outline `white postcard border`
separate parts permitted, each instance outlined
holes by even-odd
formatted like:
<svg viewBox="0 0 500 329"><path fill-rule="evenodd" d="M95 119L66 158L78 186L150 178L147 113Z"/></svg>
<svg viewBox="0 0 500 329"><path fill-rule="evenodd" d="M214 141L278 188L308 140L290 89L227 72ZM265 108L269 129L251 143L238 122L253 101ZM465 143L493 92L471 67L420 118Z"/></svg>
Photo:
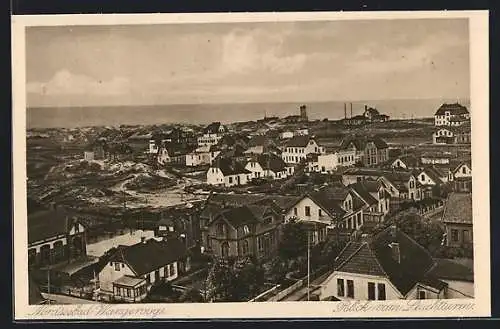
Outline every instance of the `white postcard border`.
<svg viewBox="0 0 500 329"><path fill-rule="evenodd" d="M14 251L14 307L16 320L41 320L158 319L192 319L237 318L241 319L262 318L339 318L464 317L491 316L490 293L489 158L489 96L488 11L417 11L413 12L316 12L294 13L242 13L164 14L42 15L12 16L13 78L13 138L14 208L13 229ZM28 305L27 245L26 164L26 90L25 27L30 26L163 24L171 23L270 22L325 20L421 19L426 18L438 19L449 18L468 18L470 35L471 105L474 109L472 120L472 161L474 193L473 197L475 300L435 300L409 301L403 300L378 302L312 302L240 303L176 304L150 304L58 305L38 306Z"/></svg>

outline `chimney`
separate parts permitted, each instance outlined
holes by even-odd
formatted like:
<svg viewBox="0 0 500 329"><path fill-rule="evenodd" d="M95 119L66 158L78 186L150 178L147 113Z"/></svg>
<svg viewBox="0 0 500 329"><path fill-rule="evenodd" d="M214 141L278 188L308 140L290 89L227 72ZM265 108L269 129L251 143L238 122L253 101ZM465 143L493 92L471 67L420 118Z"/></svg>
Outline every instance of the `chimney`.
<svg viewBox="0 0 500 329"><path fill-rule="evenodd" d="M350 118L352 118L353 105L354 104L350 103Z"/></svg>
<svg viewBox="0 0 500 329"><path fill-rule="evenodd" d="M348 104L344 103L344 118L347 119L347 105Z"/></svg>
<svg viewBox="0 0 500 329"><path fill-rule="evenodd" d="M365 111L367 111L368 107L366 104L364 105Z"/></svg>
<svg viewBox="0 0 500 329"><path fill-rule="evenodd" d="M399 243L395 242L391 242L389 245L389 246L391 249L391 253L393 260L399 263L401 262L401 258L400 251Z"/></svg>

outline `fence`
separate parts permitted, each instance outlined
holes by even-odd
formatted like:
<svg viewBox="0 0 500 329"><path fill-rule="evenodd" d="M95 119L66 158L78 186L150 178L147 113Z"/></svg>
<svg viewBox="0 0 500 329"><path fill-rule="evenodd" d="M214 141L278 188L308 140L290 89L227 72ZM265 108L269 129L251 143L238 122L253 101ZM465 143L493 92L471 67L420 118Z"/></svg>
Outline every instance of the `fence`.
<svg viewBox="0 0 500 329"><path fill-rule="evenodd" d="M265 301L271 302L275 301L279 301L283 299L292 293L301 288L304 286L304 280L301 279L296 282L287 288L281 291L275 295Z"/></svg>
<svg viewBox="0 0 500 329"><path fill-rule="evenodd" d="M250 300L249 301L249 302L253 302L258 301L268 300L266 297L273 294L278 290L281 285L278 284L267 290Z"/></svg>

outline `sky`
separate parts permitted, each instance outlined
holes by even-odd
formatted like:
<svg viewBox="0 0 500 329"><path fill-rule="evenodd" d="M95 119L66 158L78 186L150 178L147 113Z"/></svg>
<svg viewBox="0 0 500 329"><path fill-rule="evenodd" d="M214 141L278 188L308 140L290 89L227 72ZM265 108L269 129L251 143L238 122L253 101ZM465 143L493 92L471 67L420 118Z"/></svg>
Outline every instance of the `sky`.
<svg viewBox="0 0 500 329"><path fill-rule="evenodd" d="M324 21L300 22L233 23L90 26L28 27L26 34L27 102L29 107L185 104L208 103L265 102L308 102L312 101L439 98L469 98L469 44L468 23L467 19L401 19L395 20Z"/></svg>

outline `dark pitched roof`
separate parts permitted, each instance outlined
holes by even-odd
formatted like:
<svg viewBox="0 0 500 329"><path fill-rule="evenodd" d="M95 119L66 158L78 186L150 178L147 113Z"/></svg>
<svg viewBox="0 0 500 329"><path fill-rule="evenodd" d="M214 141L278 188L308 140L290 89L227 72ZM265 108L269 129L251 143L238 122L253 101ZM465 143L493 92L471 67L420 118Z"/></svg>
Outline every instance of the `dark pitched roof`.
<svg viewBox="0 0 500 329"><path fill-rule="evenodd" d="M207 199L205 211L209 214L214 212L216 208L221 209L221 205L235 206L239 206L251 204L259 204L266 203L266 204L270 201L274 202L281 210L287 210L302 198L299 196L288 196L269 194L242 194L214 193Z"/></svg>
<svg viewBox="0 0 500 329"><path fill-rule="evenodd" d="M28 243L32 243L38 241L54 237L60 235L67 234L70 226L74 220L69 212L61 209L55 210L44 210L28 215Z"/></svg>
<svg viewBox="0 0 500 329"><path fill-rule="evenodd" d="M267 136L261 135L257 135L259 136L254 136L250 139L248 143L248 147L263 146L265 146L269 144L270 142Z"/></svg>
<svg viewBox="0 0 500 329"><path fill-rule="evenodd" d="M406 295L417 283L421 282L425 284L438 284L434 277L428 274L429 270L433 267L435 263L430 254L407 235L401 231L388 228L377 235L370 240L363 242L350 242L344 249L337 258L335 262L335 270L353 273L372 275L377 275L387 277L402 294ZM398 243L400 252L400 262L396 261L393 257L393 253L390 244L394 242Z"/></svg>
<svg viewBox="0 0 500 329"><path fill-rule="evenodd" d="M287 147L306 147L311 139L313 139L311 137L307 135L302 135L304 136L295 136L288 140L285 145Z"/></svg>
<svg viewBox="0 0 500 329"><path fill-rule="evenodd" d="M442 184L443 182L440 177L442 177L442 173L441 173L436 169L432 167L427 167L422 171L420 171L420 173L424 172L437 184Z"/></svg>
<svg viewBox="0 0 500 329"><path fill-rule="evenodd" d="M346 192L342 191L332 191L325 189L320 190L311 192L306 195L313 200L316 204L322 208L330 215L335 218L342 218L346 212L341 206L340 202L346 198L349 192L348 188ZM341 197L344 195L344 198Z"/></svg>
<svg viewBox="0 0 500 329"><path fill-rule="evenodd" d="M468 114L469 112L467 108L457 102L458 103L454 103L450 104L446 103L442 104L436 112L435 115L445 115L445 111L449 111L451 115L459 115Z"/></svg>
<svg viewBox="0 0 500 329"><path fill-rule="evenodd" d="M458 262L452 259L436 259L436 265L430 272L430 274L438 278L445 280L454 280L474 282L474 271L472 266L468 266L464 264Z"/></svg>
<svg viewBox="0 0 500 329"><path fill-rule="evenodd" d="M353 189L365 202L369 205L377 204L379 202L369 193L371 192L378 192L378 188L374 191L373 191L373 187L375 186L379 186L380 183L376 181L373 181L369 182L359 182L349 185L349 187Z"/></svg>
<svg viewBox="0 0 500 329"><path fill-rule="evenodd" d="M119 245L117 251L110 257L110 261L116 261L125 263L129 266L136 276L141 276L180 259L186 255L186 248L184 243L177 239L169 239L165 241L158 241L153 238L130 246Z"/></svg>
<svg viewBox="0 0 500 329"><path fill-rule="evenodd" d="M340 147L342 149L347 149L351 143L354 145L357 150L364 150L369 142L373 142L378 149L383 149L388 148L388 144L381 138L377 136L369 136L371 137L363 136L356 136L352 137L349 137L343 140L342 141Z"/></svg>
<svg viewBox="0 0 500 329"><path fill-rule="evenodd" d="M336 270L344 272L381 276L386 276L386 273L378 261L374 251L373 251L368 243L354 243L350 242L348 247L344 249L343 256L337 262Z"/></svg>
<svg viewBox="0 0 500 329"><path fill-rule="evenodd" d="M419 159L412 154L407 154L409 155L404 155L400 156L392 161L394 162L399 159L400 160L408 167L415 167L419 165Z"/></svg>
<svg viewBox="0 0 500 329"><path fill-rule="evenodd" d="M204 133L207 134L217 134L219 131L219 127L220 129L221 123L219 122L214 122L210 124L204 129Z"/></svg>
<svg viewBox="0 0 500 329"><path fill-rule="evenodd" d="M442 222L447 223L451 223L472 224L472 193L450 193L446 202L444 211L442 219Z"/></svg>
<svg viewBox="0 0 500 329"><path fill-rule="evenodd" d="M250 171L246 170L244 166L244 165L233 159L225 158L220 158L217 160L216 167L217 167L221 170L224 176L241 174L250 173Z"/></svg>
<svg viewBox="0 0 500 329"><path fill-rule="evenodd" d="M257 209L254 209L255 213L248 206L244 205L246 206L242 206L228 209L219 214L217 218L221 216L226 219L228 223L229 223L235 228L239 227L243 225L259 223L259 219L256 217L256 213L258 213Z"/></svg>
<svg viewBox="0 0 500 329"><path fill-rule="evenodd" d="M270 170L276 173L285 170L286 166L286 165L282 158L277 156L277 155L270 153L265 153L258 156L258 162L264 170Z"/></svg>

